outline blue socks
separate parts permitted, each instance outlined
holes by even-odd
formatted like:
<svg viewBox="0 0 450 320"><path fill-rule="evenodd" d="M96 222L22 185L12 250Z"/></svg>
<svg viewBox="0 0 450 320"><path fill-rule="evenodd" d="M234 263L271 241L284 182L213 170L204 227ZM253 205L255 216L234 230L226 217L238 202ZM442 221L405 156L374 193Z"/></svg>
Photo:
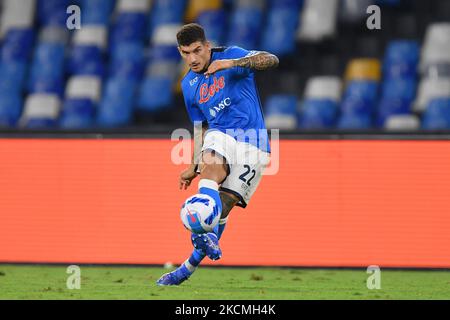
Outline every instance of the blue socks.
<svg viewBox="0 0 450 320"><path fill-rule="evenodd" d="M199 182L199 194L203 194L207 195L211 197L215 200L219 214L222 212L222 204L219 192L219 186L215 181L207 179L201 179Z"/></svg>

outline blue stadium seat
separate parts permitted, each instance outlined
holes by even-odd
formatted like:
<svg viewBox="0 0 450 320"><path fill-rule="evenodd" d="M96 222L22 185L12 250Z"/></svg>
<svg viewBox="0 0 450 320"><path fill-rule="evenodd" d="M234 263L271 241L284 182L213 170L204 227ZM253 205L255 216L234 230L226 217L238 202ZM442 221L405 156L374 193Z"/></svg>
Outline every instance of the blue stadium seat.
<svg viewBox="0 0 450 320"><path fill-rule="evenodd" d="M343 100L341 104L341 112L346 114L350 114L367 115L371 116L374 114L376 105L375 104L375 103L370 102L363 99L355 98L348 98L344 100Z"/></svg>
<svg viewBox="0 0 450 320"><path fill-rule="evenodd" d="M137 105L138 109L151 112L158 111L170 106L173 98L172 93L173 80L172 77L162 76L150 76L145 79L142 83L139 92Z"/></svg>
<svg viewBox="0 0 450 320"><path fill-rule="evenodd" d="M165 24L182 24L186 6L186 0L154 0L153 3L152 9L150 13L150 17L147 29L148 36L151 38L155 29L159 26Z"/></svg>
<svg viewBox="0 0 450 320"><path fill-rule="evenodd" d="M437 130L450 129L450 98L438 98L430 101L425 111L423 116L422 129L429 130Z"/></svg>
<svg viewBox="0 0 450 320"><path fill-rule="evenodd" d="M294 11L298 11L303 5L304 0L269 0L268 3L271 10L278 9L290 9Z"/></svg>
<svg viewBox="0 0 450 320"><path fill-rule="evenodd" d="M377 114L376 125L379 127L383 127L386 121L390 116L395 115L405 115L411 113L411 103L403 99L382 99L379 104L377 110Z"/></svg>
<svg viewBox="0 0 450 320"><path fill-rule="evenodd" d="M338 127L339 129L350 130L359 130L370 129L372 126L372 120L370 116L366 114L342 114L338 121Z"/></svg>
<svg viewBox="0 0 450 320"><path fill-rule="evenodd" d="M11 62L0 62L0 95L11 93L16 93L18 94L22 92L24 84L27 69L27 65L23 62L9 61Z"/></svg>
<svg viewBox="0 0 450 320"><path fill-rule="evenodd" d="M413 79L390 79L392 80L387 80L383 83L382 88L382 99L401 99L410 102L415 98L416 92L416 81Z"/></svg>
<svg viewBox="0 0 450 320"><path fill-rule="evenodd" d="M384 77L387 78L416 78L417 72L417 66L419 61L420 53L420 47L417 41L400 40L396 41L391 41L389 44L385 55L383 67Z"/></svg>
<svg viewBox="0 0 450 320"><path fill-rule="evenodd" d="M23 103L21 97L18 93L11 92L7 93L0 93L0 127L12 127L16 125L20 117L22 110Z"/></svg>
<svg viewBox="0 0 450 320"><path fill-rule="evenodd" d="M144 52L144 47L142 44L134 42L127 43L123 43L119 46L113 49L112 53L112 57L110 65L110 76L115 77L123 77L127 79L134 80L139 80L142 76L144 69L145 65Z"/></svg>
<svg viewBox="0 0 450 320"><path fill-rule="evenodd" d="M136 82L116 78L114 79L109 79L106 86L103 98L99 106L97 117L97 123L102 126L107 127L114 127L126 125L131 122L133 113L133 103L135 95L136 86Z"/></svg>
<svg viewBox="0 0 450 320"><path fill-rule="evenodd" d="M92 100L88 99L68 99L64 102L59 121L59 127L66 129L82 129L91 127L94 123L95 119L95 106Z"/></svg>
<svg viewBox="0 0 450 320"><path fill-rule="evenodd" d="M64 74L65 52L65 48L63 44L57 43L40 43L36 49L31 68L30 75L28 81L28 90L32 93L55 93L62 96L64 89Z"/></svg>
<svg viewBox="0 0 450 320"><path fill-rule="evenodd" d="M354 100L362 100L369 103L373 103L377 100L378 92L378 83L374 81L352 81L348 83L348 84L345 90L343 100L350 98Z"/></svg>
<svg viewBox="0 0 450 320"><path fill-rule="evenodd" d="M294 95L284 95L278 94L280 95L273 95L268 98L265 105L265 114L269 116L274 114L285 115L289 115L296 116L297 112L297 97Z"/></svg>
<svg viewBox="0 0 450 320"><path fill-rule="evenodd" d="M217 45L221 45L224 43L225 29L223 26L226 25L226 18L227 18L225 10L208 10L201 12L197 19L197 22L204 27L207 38L215 44Z"/></svg>
<svg viewBox="0 0 450 320"><path fill-rule="evenodd" d="M82 23L87 24L99 24L106 25L109 23L110 17L112 13L115 6L116 2L115 0L81 0L81 10L82 18L81 16Z"/></svg>
<svg viewBox="0 0 450 320"><path fill-rule="evenodd" d="M26 61L30 58L32 51L34 43L34 37L35 35L33 29L10 29L7 33L2 43L1 52L1 60L6 62L7 61Z"/></svg>
<svg viewBox="0 0 450 320"><path fill-rule="evenodd" d="M304 129L321 129L334 127L336 123L338 112L338 107L335 101L330 100L326 99L308 99L303 102L300 115L300 127Z"/></svg>
<svg viewBox="0 0 450 320"><path fill-rule="evenodd" d="M117 15L113 28L112 26L112 32L110 40L112 47L116 46L118 43L127 42L137 42L144 43L147 33L147 28L146 30L148 16L146 13L136 12L123 12Z"/></svg>
<svg viewBox="0 0 450 320"><path fill-rule="evenodd" d="M150 50L149 58L150 62L172 61L179 61L181 57L176 46L166 45L154 45Z"/></svg>
<svg viewBox="0 0 450 320"><path fill-rule="evenodd" d="M231 20L228 30L227 41L228 46L234 45L249 49L253 49L257 48L257 45L260 38L263 19L263 12L256 8L241 8L243 9L236 10L232 13Z"/></svg>
<svg viewBox="0 0 450 320"><path fill-rule="evenodd" d="M66 0L39 0L37 7L37 13L39 22L44 26L66 26L66 21L68 17L67 13L67 9L70 5L75 4L74 1Z"/></svg>
<svg viewBox="0 0 450 320"><path fill-rule="evenodd" d="M86 46L74 46L71 51L68 63L68 70L71 75L93 75L101 77L105 76L105 68L102 54L101 49L96 46Z"/></svg>
<svg viewBox="0 0 450 320"><path fill-rule="evenodd" d="M280 8L276 9L272 9L269 13L268 21L263 34L261 48L278 55L283 55L291 53L295 50L295 36L299 20L299 13L297 10L290 8Z"/></svg>

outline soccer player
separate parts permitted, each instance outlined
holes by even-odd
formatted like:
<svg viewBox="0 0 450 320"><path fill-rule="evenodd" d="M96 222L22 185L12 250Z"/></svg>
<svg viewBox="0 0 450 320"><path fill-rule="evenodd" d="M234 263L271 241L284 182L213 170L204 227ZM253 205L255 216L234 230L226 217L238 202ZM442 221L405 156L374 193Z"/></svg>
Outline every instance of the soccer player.
<svg viewBox="0 0 450 320"><path fill-rule="evenodd" d="M264 70L277 67L279 62L275 55L261 51L248 51L237 46L214 48L206 38L204 30L199 24L192 23L183 26L177 33L178 50L190 69L181 82L185 103L190 119L194 125L194 148L192 165L180 174L179 189L187 189L199 174L199 193L211 196L215 201L221 215L218 226L213 232L200 234L191 234L191 240L195 249L190 257L177 270L165 274L157 281L157 285L178 285L189 278L206 256L212 260L220 259L222 254L218 241L222 235L230 212L234 206L246 207L261 179L263 171L269 162L270 148L259 98L254 77L255 70Z"/></svg>

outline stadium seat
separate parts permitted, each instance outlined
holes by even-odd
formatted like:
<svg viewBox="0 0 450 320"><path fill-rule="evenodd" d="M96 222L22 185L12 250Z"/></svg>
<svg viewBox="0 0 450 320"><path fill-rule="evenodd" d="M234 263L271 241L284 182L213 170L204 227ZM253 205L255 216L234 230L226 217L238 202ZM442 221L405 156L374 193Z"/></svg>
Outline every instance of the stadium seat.
<svg viewBox="0 0 450 320"><path fill-rule="evenodd" d="M307 82L304 97L311 99L328 99L337 102L339 102L341 98L342 83L339 77L329 76L319 76L310 78Z"/></svg>
<svg viewBox="0 0 450 320"><path fill-rule="evenodd" d="M331 37L335 34L336 28L338 9L338 0L305 0L304 6L301 15L300 24L297 32L298 38L301 40L317 42L329 37Z"/></svg>
<svg viewBox="0 0 450 320"><path fill-rule="evenodd" d="M297 97L294 95L275 95L269 97L265 105L265 120L267 128L286 129L295 129L297 126Z"/></svg>
<svg viewBox="0 0 450 320"><path fill-rule="evenodd" d="M372 126L372 121L370 115L366 114L344 114L339 118L338 123L338 128L344 130L366 130L371 128Z"/></svg>
<svg viewBox="0 0 450 320"><path fill-rule="evenodd" d="M82 99L86 98L91 100L97 104L101 97L101 79L97 77L93 76L74 76L69 79L66 88L65 97L69 99Z"/></svg>
<svg viewBox="0 0 450 320"><path fill-rule="evenodd" d="M62 97L63 93L64 77L65 47L59 43L40 43L36 49L31 68L28 84L29 93L52 93L57 94Z"/></svg>
<svg viewBox="0 0 450 320"><path fill-rule="evenodd" d="M25 63L12 61L13 62L0 62L0 95L11 93L19 95L21 94L24 87L24 83L27 69L27 65Z"/></svg>
<svg viewBox="0 0 450 320"><path fill-rule="evenodd" d="M383 66L383 73L385 78L416 78L417 70L419 59L420 53L419 44L415 41L396 40L398 41L391 41L389 44L385 54Z"/></svg>
<svg viewBox="0 0 450 320"><path fill-rule="evenodd" d="M110 77L119 77L128 79L133 80L139 80L142 76L145 61L144 60L144 48L142 44L135 42L128 43L123 43L118 47L113 50L110 65Z"/></svg>
<svg viewBox="0 0 450 320"><path fill-rule="evenodd" d="M59 126L64 129L83 129L88 128L93 126L95 122L95 116L96 108L92 100L85 98L80 98L76 99L65 99L61 112L59 120Z"/></svg>
<svg viewBox="0 0 450 320"><path fill-rule="evenodd" d="M182 24L185 11L186 4L186 0L154 0L152 6L148 27L148 35L151 40L154 30L161 25L170 24Z"/></svg>
<svg viewBox="0 0 450 320"><path fill-rule="evenodd" d="M154 32L152 38L152 43L153 45L162 46L177 46L177 43L176 34L181 27L181 25L179 24L164 24L159 26L154 30Z"/></svg>
<svg viewBox="0 0 450 320"><path fill-rule="evenodd" d="M284 7L276 8L269 11L269 17L262 36L262 43L261 45L262 49L273 53L280 56L292 53L295 49L295 33L298 25L299 17L298 8L294 6L290 8Z"/></svg>
<svg viewBox="0 0 450 320"><path fill-rule="evenodd" d="M422 128L426 130L435 130L450 129L450 97L445 98L440 98L431 100L427 105L426 109L423 116Z"/></svg>
<svg viewBox="0 0 450 320"><path fill-rule="evenodd" d="M378 127L382 128L385 124L386 120L390 117L394 115L406 115L411 113L411 105L408 101L401 99L386 99L381 100L378 106L377 111L377 119L376 123Z"/></svg>
<svg viewBox="0 0 450 320"><path fill-rule="evenodd" d="M106 50L108 43L108 31L107 27L100 25L83 25L83 28L75 31L72 43L75 46L93 46L97 47L102 50Z"/></svg>
<svg viewBox="0 0 450 320"><path fill-rule="evenodd" d="M433 64L442 63L450 63L450 58L448 54L447 54L450 50L450 22L444 22L442 23L436 23L429 25L426 32L425 39L422 49L422 55L420 65L420 69L422 74L428 66Z"/></svg>
<svg viewBox="0 0 450 320"><path fill-rule="evenodd" d="M441 98L450 97L450 78L439 79L435 79L425 78L420 82L417 96L413 106L413 111L420 113L424 111L427 105L432 99L437 98Z"/></svg>
<svg viewBox="0 0 450 320"><path fill-rule="evenodd" d="M359 59L355 59L351 60L347 66L345 77L346 81L361 80L366 80L379 81L381 77L381 72L380 61L376 59L361 58Z"/></svg>
<svg viewBox="0 0 450 320"><path fill-rule="evenodd" d="M93 76L77 76L69 79L66 89L65 98L59 120L59 127L66 129L83 129L91 127L95 124L95 121L97 105L101 97L101 79Z"/></svg>
<svg viewBox="0 0 450 320"><path fill-rule="evenodd" d="M335 126L338 114L338 106L336 102L331 100L318 99L305 99L301 105L300 114L300 128L305 129L320 129L331 128Z"/></svg>
<svg viewBox="0 0 450 320"><path fill-rule="evenodd" d="M201 12L197 18L197 22L204 27L207 39L212 42L213 46L221 46L224 42L225 30L222 26L226 25L226 20L227 16L225 11L221 9L217 10L209 10Z"/></svg>
<svg viewBox="0 0 450 320"><path fill-rule="evenodd" d="M114 9L115 3L116 5L116 0L81 0L81 19L83 24L106 25L109 23L110 17Z"/></svg>
<svg viewBox="0 0 450 320"><path fill-rule="evenodd" d="M71 49L67 67L69 74L74 75L91 75L95 76L104 77L105 73L105 65L102 50L96 46L76 46Z"/></svg>
<svg viewBox="0 0 450 320"><path fill-rule="evenodd" d="M56 127L57 123L57 119L59 115L61 103L59 97L55 95L41 94L32 94L27 97L24 108L24 111L20 120L20 126L27 128L52 128Z"/></svg>
<svg viewBox="0 0 450 320"><path fill-rule="evenodd" d="M38 6L37 10L38 20L41 25L47 26L51 25L56 26L66 26L66 21L68 17L67 12L67 8L73 3L68 0L37 0Z"/></svg>
<svg viewBox="0 0 450 320"><path fill-rule="evenodd" d="M114 127L126 125L131 122L133 113L133 105L135 94L136 85L135 82L118 78L108 79L105 87L105 91L101 102L99 105L97 117L97 124L103 127Z"/></svg>
<svg viewBox="0 0 450 320"><path fill-rule="evenodd" d="M3 41L1 49L1 60L6 62L7 61L27 61L31 56L34 43L34 39L35 35L33 30L30 28L24 28L20 29L10 29L6 34Z"/></svg>
<svg viewBox="0 0 450 320"><path fill-rule="evenodd" d="M209 10L217 10L221 8L222 6L222 1L220 0L188 0L187 8L186 11L185 20L189 22L193 22L197 20L198 16L203 12Z"/></svg>
<svg viewBox="0 0 450 320"><path fill-rule="evenodd" d="M393 115L389 117L388 117L385 122L384 127L387 131L414 131L420 129L420 121L418 117L414 115Z"/></svg>
<svg viewBox="0 0 450 320"><path fill-rule="evenodd" d="M136 42L143 43L147 37L148 14L147 10L143 11L129 11L119 12L116 17L112 31L111 38L111 45L112 47L123 42Z"/></svg>
<svg viewBox="0 0 450 320"><path fill-rule="evenodd" d="M374 81L352 81L348 82L344 92L344 96L343 99L361 100L366 102L372 104L377 101L378 93L378 83Z"/></svg>
<svg viewBox="0 0 450 320"><path fill-rule="evenodd" d="M382 87L382 99L386 99L390 100L395 99L400 99L405 101L409 103L415 98L416 90L416 81L413 79L390 79L392 80L387 80L383 82Z"/></svg>
<svg viewBox="0 0 450 320"><path fill-rule="evenodd" d="M252 49L256 48L258 42L260 37L262 27L263 19L263 11L257 8L252 8L248 7L233 11L231 15L231 20L230 25L228 29L227 40L226 45L231 46L233 45L242 47L248 49Z"/></svg>
<svg viewBox="0 0 450 320"><path fill-rule="evenodd" d="M22 110L22 97L18 93L10 92L2 92L0 95L0 127L14 127L17 123L20 117Z"/></svg>
<svg viewBox="0 0 450 320"><path fill-rule="evenodd" d="M171 76L149 76L145 78L140 87L138 95L137 108L142 111L155 112L160 111L170 106L173 98L172 93L173 80Z"/></svg>
<svg viewBox="0 0 450 320"><path fill-rule="evenodd" d="M35 0L3 0L2 5L2 9L0 17L0 39L3 39L10 29L30 29L33 25L36 10L35 5Z"/></svg>
<svg viewBox="0 0 450 320"><path fill-rule="evenodd" d="M40 30L38 38L38 42L41 43L60 43L64 45L67 45L69 41L69 32L67 28L54 26L47 26L49 27L44 27Z"/></svg>

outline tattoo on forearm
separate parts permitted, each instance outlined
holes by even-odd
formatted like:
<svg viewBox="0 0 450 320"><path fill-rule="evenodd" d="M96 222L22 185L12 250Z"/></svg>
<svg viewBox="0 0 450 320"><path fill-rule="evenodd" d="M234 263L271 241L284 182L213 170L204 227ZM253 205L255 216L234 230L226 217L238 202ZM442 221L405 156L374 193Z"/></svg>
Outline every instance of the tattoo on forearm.
<svg viewBox="0 0 450 320"><path fill-rule="evenodd" d="M279 63L279 59L274 55L267 52L261 51L254 55L233 60L235 66L253 69L258 70L265 70L277 67Z"/></svg>

